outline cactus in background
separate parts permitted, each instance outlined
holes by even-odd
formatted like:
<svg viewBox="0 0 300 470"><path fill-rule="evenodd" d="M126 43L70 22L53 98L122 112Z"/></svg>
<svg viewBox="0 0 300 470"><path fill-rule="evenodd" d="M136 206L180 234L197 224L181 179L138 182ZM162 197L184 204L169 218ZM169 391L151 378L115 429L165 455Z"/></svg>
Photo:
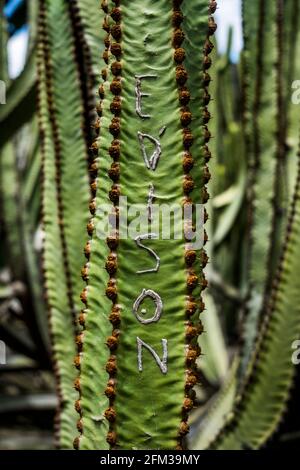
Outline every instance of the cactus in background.
<svg viewBox="0 0 300 470"><path fill-rule="evenodd" d="M86 89L93 81L89 60L89 46L80 50L80 41L84 42L85 38L80 22L80 13L75 2L70 2L69 6L62 0L47 1L41 0L39 15L39 37L38 56L39 86L39 109L43 156L43 211L44 245L43 260L47 298L49 307L51 332L53 341L53 356L60 402L60 408L58 414L59 445L64 448L71 447L76 426L74 404L76 393L73 387L74 378L73 361L77 328L77 319L80 309L80 301L78 293L81 289L80 271L84 258L79 255L86 240L85 227L88 219L89 183L88 161L86 157L91 138L90 131L90 115L91 109L90 96ZM75 57L75 45L81 56ZM81 82L85 73L86 81Z"/></svg>
<svg viewBox="0 0 300 470"><path fill-rule="evenodd" d="M239 355L240 364L237 382L232 377L224 386L217 399L217 403L212 405L204 419L217 424L207 432L199 425L199 435L194 437L191 447L204 446L215 449L258 449L275 433L286 410L296 368L291 359L291 347L295 339L299 337L300 329L296 282L299 235L298 237L298 209L299 169L297 180L289 210L290 214L286 229L284 230L284 210L277 216L278 204L283 208L288 202L284 194L288 185L283 182L287 178L286 167L287 155L295 155L295 124L290 122L288 118L289 113L295 120L297 113L299 127L299 111L295 110L295 117L291 112L289 101L292 96L283 94L283 78L288 79L283 70L286 58L282 52L282 39L288 32L291 26L291 21L283 21L283 5L280 0L267 8L269 27L263 29L263 35L269 35L271 42L274 35L269 33L276 28L276 42L273 46L277 56L277 61L270 61L271 55L263 54L264 42L258 31L256 37L258 64L253 61L253 55L248 48L255 38L249 32L254 23L247 20L251 9L255 7L255 2L244 2L244 29L246 36L242 78L245 87L245 72L247 80L244 105L247 111L244 115L245 146L250 167L248 189L254 217L248 221L250 234L261 233L257 238L253 237L250 243L253 269L262 276L259 287L264 296L262 304L248 306L249 316L243 326L244 347ZM276 119L276 141L270 131L270 121L265 118L262 104L272 103L272 114ZM262 164L265 168L263 175L261 165L253 166L253 158L255 145L260 150L259 157L267 160ZM250 115L248 106L256 99L261 104L257 114ZM272 88L273 82L259 75L266 66L269 70L268 77L276 77L276 89ZM255 97L255 82L252 75L259 77L258 81L259 87L265 86L267 91L259 96L257 88ZM291 9L294 15L299 15L299 11L292 8L292 1L284 3L288 13ZM274 169L272 185L260 182L270 178L269 167ZM293 136L293 146L289 149L285 144L286 135ZM264 136L268 136L271 146L259 146ZM256 2L261 14L269 2ZM250 124L257 120L257 139ZM266 202L273 211L272 217L267 216ZM270 247L260 252L265 256L258 257L258 250L263 246ZM291 46L290 56L294 56L297 47ZM283 230L286 234L284 243L280 242ZM291 188L296 177L292 175L289 184ZM252 284L252 296L256 296L255 284ZM263 14L260 24L261 28L266 18ZM254 319L259 323L254 327L250 321ZM267 266L261 263L262 259L268 260ZM259 223L265 232L265 236L259 229ZM270 196L274 191L276 198L272 200ZM249 281L254 280L250 270ZM273 272L276 267L277 272L276 277ZM266 216L261 218L264 210ZM299 20L293 18L294 23ZM276 169L272 160L276 163ZM295 162L291 162L294 168Z"/></svg>
<svg viewBox="0 0 300 470"><path fill-rule="evenodd" d="M250 372L241 390L237 396L233 415L214 444L215 449L258 449L277 429L286 407L296 366L291 363L291 345L299 338L300 326L298 275L298 260L300 255L299 222L299 195L300 171L298 170L297 182L291 207L285 242L280 263L263 322L249 366Z"/></svg>
<svg viewBox="0 0 300 470"><path fill-rule="evenodd" d="M245 102L244 124L247 156L249 169L248 176L248 211L249 233L248 255L249 271L249 295L248 314L244 328L244 359L242 367L246 367L252 350L257 330L255 326L260 321L265 295L269 291L270 283L278 258L278 253L275 238L280 237L277 225L284 212L279 215L275 196L282 185L280 179L285 177L279 170L281 158L278 153L282 151L282 145L279 141L279 137L283 112L279 109L282 89L281 72L280 67L275 64L282 64L282 53L279 47L278 2L256 0L252 2L243 2L244 28L245 42L243 80L244 78ZM259 20L254 24L252 20L254 7ZM278 134L278 141L274 138L276 130ZM251 48L255 42L255 49ZM247 71L254 71L250 75Z"/></svg>

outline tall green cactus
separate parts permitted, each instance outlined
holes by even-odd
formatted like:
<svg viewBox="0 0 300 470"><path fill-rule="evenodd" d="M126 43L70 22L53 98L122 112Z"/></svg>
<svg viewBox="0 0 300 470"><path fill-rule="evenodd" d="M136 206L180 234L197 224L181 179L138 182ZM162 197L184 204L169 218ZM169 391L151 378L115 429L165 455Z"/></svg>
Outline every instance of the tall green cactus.
<svg viewBox="0 0 300 470"><path fill-rule="evenodd" d="M41 0L39 15L39 46L38 53L40 126L43 146L43 223L45 236L44 243L44 266L46 290L50 313L50 323L53 340L53 353L60 399L59 422L59 445L64 448L71 448L76 425L74 403L75 398L73 360L75 353L76 323L81 304L78 292L82 289L80 272L84 257L79 256L86 238L85 227L88 219L89 185L89 176L87 158L90 133L83 133L88 129L90 107L89 96L86 92L86 83L81 81L84 72L87 84L91 79L85 56L75 59L75 51L76 41L80 41L84 32L78 23L81 11L75 8L74 2L68 5L64 0ZM88 47L84 52L89 53Z"/></svg>
<svg viewBox="0 0 300 470"><path fill-rule="evenodd" d="M246 81L245 88L245 106L246 112L244 118L247 157L249 166L248 181L248 196L249 254L250 311L245 326L245 364L249 358L255 337L257 324L263 304L266 285L272 277L269 265L271 261L276 267L277 252L273 251L271 240L276 230L275 224L272 231L273 208L275 185L280 178L276 173L276 141L274 137L277 126L277 117L280 113L279 106L279 70L275 68L275 64L280 62L276 38L277 33L276 24L278 9L277 2L256 0L252 2L245 1L243 6L245 39L244 76ZM252 20L254 7L258 18L256 24ZM247 66L252 73L247 75ZM255 41L255 50L251 47ZM255 32L250 30L255 27ZM271 258L271 248L273 254Z"/></svg>
<svg viewBox="0 0 300 470"><path fill-rule="evenodd" d="M256 449L261 447L265 442L277 429L287 404L295 370L295 366L292 362L292 343L299 338L300 330L298 271L298 262L300 254L300 241L299 237L300 223L299 191L300 179L300 169L298 169L297 182L291 207L285 242L278 271L273 286L267 310L264 319L249 366L250 372L247 380L237 397L233 416L214 444L217 449Z"/></svg>
<svg viewBox="0 0 300 470"><path fill-rule="evenodd" d="M209 101L207 89L210 79L207 70L211 63L208 55L213 47L209 39L216 27L211 15L215 10L217 3L198 0L189 5L185 2L162 0L155 2L149 0L125 2L108 0L102 2L106 32L104 58L107 67L102 71L103 83L99 89L101 103L98 107L100 135L93 145L96 156L90 168L95 177L91 186L95 196L90 205L92 216L87 228L92 237L85 250L89 261L82 272L88 283L81 296L85 306L80 319L84 330L78 339L79 353L76 362L80 375L76 385L81 395L75 406L81 416L77 426L81 434L74 442L76 448L90 449L111 447L125 449L172 449L180 447L183 436L188 432L187 413L193 406L193 387L198 380L194 361L200 353L196 338L201 331L198 314L204 309L200 291L207 285L202 270L207 262L205 252L192 250L185 239L162 240L159 234L141 233L138 239L122 237L117 229L104 241L97 236L101 227L101 210L104 204L113 204L112 214L119 211L120 196L127 198L127 205L151 203L154 198L157 203L188 205L205 203L208 197L205 187L209 175L206 163L210 155L207 145L210 135L206 125L210 117L206 107Z"/></svg>

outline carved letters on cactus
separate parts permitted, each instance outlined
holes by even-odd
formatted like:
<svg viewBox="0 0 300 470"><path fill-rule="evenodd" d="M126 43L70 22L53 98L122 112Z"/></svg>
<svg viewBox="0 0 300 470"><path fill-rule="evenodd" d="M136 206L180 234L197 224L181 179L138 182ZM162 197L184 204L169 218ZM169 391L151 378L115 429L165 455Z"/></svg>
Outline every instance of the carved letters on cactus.
<svg viewBox="0 0 300 470"><path fill-rule="evenodd" d="M142 109L142 105L141 100L142 102L142 97L146 97L151 96L147 93L142 92L141 87L141 81L144 79L156 79L157 77L156 75L152 75L148 74L150 75L137 75L135 76L136 84L135 88L136 100L136 112L139 117L143 119L146 119L151 117L151 115L147 114L148 115L143 114Z"/></svg>
<svg viewBox="0 0 300 470"><path fill-rule="evenodd" d="M146 343L142 341L139 337L137 337L138 355L138 367L140 372L144 371L143 370L142 357L142 347L144 347L152 354L162 373L165 374L168 372L167 362L168 354L167 344L168 344L166 339L162 339L163 357L162 361L153 348Z"/></svg>
<svg viewBox="0 0 300 470"><path fill-rule="evenodd" d="M133 307L133 311L138 321L143 324L148 324L159 321L163 310L163 304L161 298L157 293L152 290L148 289L149 290L143 289L142 293L139 296L134 303ZM155 312L153 316L149 319L145 319L139 315L138 310L141 304L147 297L152 299L154 302L156 306ZM145 314L147 313L145 309L142 309L141 313Z"/></svg>
<svg viewBox="0 0 300 470"><path fill-rule="evenodd" d="M161 148L161 144L159 140L153 136L151 135L140 132L138 132L138 137L143 157L147 168L153 170L151 171L155 171L157 167L162 151ZM145 139L147 139L152 143L154 144L155 148L153 152L150 157L148 156L146 148Z"/></svg>
<svg viewBox="0 0 300 470"><path fill-rule="evenodd" d="M163 310L163 303L159 294L151 290L142 289L143 291L133 304L133 311L138 321L144 325L159 321ZM161 144L159 140L148 134L144 134L138 131L138 137L143 157L147 168L155 171L157 167L159 159L162 153ZM166 339L162 339L163 351L163 359L161 362L159 357L152 347L137 337L138 365L139 372L143 372L142 361L142 346L146 347L151 353L159 366L162 373L167 374L168 347ZM151 116L142 113L142 98L150 95L141 91L141 80L148 78L157 78L157 75L145 75L135 75L136 83L135 91L136 95L136 114L142 119L151 118ZM156 306L155 313L153 317L149 319L145 319L138 314L138 309L140 305L146 297L153 299ZM154 269L137 271L138 275L151 272L153 273L158 271L160 264L160 257L150 248L146 247L141 244L141 239L152 238L156 238L157 234L146 234L136 238L135 240L138 246L144 248L152 254L156 259L157 263ZM152 220L152 206L154 195L154 185L150 183L147 208L148 212L148 220ZM155 144L155 149L149 159L143 138L147 138ZM162 126L160 136L165 131L166 127ZM146 310L142 309L141 313L145 314Z"/></svg>
<svg viewBox="0 0 300 470"><path fill-rule="evenodd" d="M146 165L148 169L155 171L157 167L158 162L162 152L161 148L161 144L158 139L151 135L138 132L138 137L143 157ZM143 75L135 75L136 84L135 88L136 100L136 114L142 119L150 119L151 115L147 114L143 114L142 109L142 98L152 96L149 94L141 91L141 83L142 79L156 79L158 75L149 75L145 74ZM155 148L151 156L148 157L145 143L144 139L147 139L154 144ZM163 131L165 130L165 127L162 127Z"/></svg>
<svg viewBox="0 0 300 470"><path fill-rule="evenodd" d="M135 240L137 246L146 250L156 259L156 266L153 268L141 270L137 271L137 274L140 274L152 272L156 272L159 270L160 264L160 260L159 256L155 253L156 252L149 247L148 247L142 244L141 240L150 239L157 239L158 235L155 233L146 233L148 234L143 234L136 237Z"/></svg>

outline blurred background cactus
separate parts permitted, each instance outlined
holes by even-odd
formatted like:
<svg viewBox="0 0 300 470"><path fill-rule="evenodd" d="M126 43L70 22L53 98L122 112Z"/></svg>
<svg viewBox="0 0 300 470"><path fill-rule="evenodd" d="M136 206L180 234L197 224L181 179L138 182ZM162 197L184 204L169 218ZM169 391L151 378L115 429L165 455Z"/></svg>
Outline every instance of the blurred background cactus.
<svg viewBox="0 0 300 470"><path fill-rule="evenodd" d="M202 354L198 359L198 382L189 421L190 431L182 444L191 449L243 449L297 447L300 435L299 408L299 373L295 340L300 340L300 288L298 263L300 259L299 132L300 113L297 97L300 77L299 48L300 9L298 0L242 0L221 0L215 18L220 28L211 57L209 90L204 88L193 62L199 52L199 61L205 59L209 7L214 10L215 2L194 0L170 3L161 0L161 27L166 34L167 11L180 8L184 18L181 28L185 32L186 68L189 73L189 92L195 97L190 106L194 118L191 128L197 139L201 139L198 117L203 114L203 93L212 97L205 114L211 136L209 170L212 177L208 185L210 198L206 204L209 220L206 226L209 241L205 247L210 260L204 272L209 285L202 297L206 307L201 317L205 332L198 339ZM96 280L108 277L103 265L100 272L92 264L89 324L85 325L85 312L81 314L80 293L85 285L80 276L84 260L83 249L87 241L86 226L94 209L93 196L97 185L94 140L97 134L96 115L101 113L97 91L102 82L107 93L113 78L104 71L109 39L102 26L104 19L120 2L98 0L45 0L0 1L0 79L6 86L5 104L0 105L0 339L5 348L5 361L0 357L0 449L54 449L54 435L60 447L72 449L74 438L83 432L82 448L115 446L114 426L102 423L107 404L104 390L108 378L105 371L110 352L104 343L113 328L104 318L100 320L92 313L100 307L112 311L108 300L98 297ZM172 406L171 426L180 425L180 413L174 410L184 385L178 359L178 375L172 370L172 384L160 406L160 417L166 422ZM127 387L121 385L115 407L130 430L133 423L140 427ZM227 4L232 6L230 15L242 18L243 46L240 56L236 50L236 30L230 30L224 47L224 15ZM164 65L153 61L153 68L167 67L169 76L177 65L171 60L173 24L170 20L169 39L161 35L158 46L166 55ZM86 363L78 381L73 362L78 347L82 347L80 333L83 324L87 330ZM16 50L12 48L13 39L28 36L24 68L15 74ZM125 35L123 47L131 62L124 70L125 96L131 93L126 84L127 75L136 62L145 60L132 51L130 38ZM175 126L177 84L174 71L173 88L167 110L160 109ZM149 446L175 446L176 435L166 435L164 431ZM174 247L174 257L170 272L185 274L180 261L179 248ZM104 125L102 146L106 146L110 102L104 100ZM126 274L120 273L120 294L126 303L125 279L136 256L132 253ZM136 442L127 442L125 428L120 437L121 447L140 446L140 436L132 433ZM99 173L98 201L111 186ZM103 253L87 244L85 250L87 256L105 260ZM134 126L132 114L125 107L122 126ZM128 0L122 0L126 22L137 21L128 11ZM120 184L132 191L130 174L125 175ZM180 304L180 292L174 276L175 307ZM203 184L203 173L193 173L197 188ZM121 365L121 376L126 377L132 364ZM121 360L128 348L125 340L118 353ZM168 185L155 174L155 183L163 189ZM158 284L165 293L170 287L161 279ZM130 245L119 248L122 260L122 251L130 253ZM92 362L94 354L100 359L100 368ZM179 339L181 325L175 339L184 346L184 339ZM115 10L113 19L118 26L120 19ZM78 389L82 389L82 403L78 402ZM89 273L85 268L83 277L86 281ZM77 412L84 413L79 424ZM97 377L89 381L91 370ZM104 29L111 28L111 18Z"/></svg>

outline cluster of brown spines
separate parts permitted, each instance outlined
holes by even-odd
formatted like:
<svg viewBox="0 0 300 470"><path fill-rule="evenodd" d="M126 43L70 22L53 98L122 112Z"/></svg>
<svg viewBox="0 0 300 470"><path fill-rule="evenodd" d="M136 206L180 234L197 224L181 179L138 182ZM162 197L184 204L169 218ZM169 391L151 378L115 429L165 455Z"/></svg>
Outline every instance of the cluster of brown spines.
<svg viewBox="0 0 300 470"><path fill-rule="evenodd" d="M203 274L199 277L196 273L194 266L199 260L195 251L187 245L185 255L185 261L187 272L186 335L186 372L185 397L182 409L182 420L180 424L178 435L178 450L182 445L182 439L189 432L188 417L189 412L194 406L195 393L193 388L198 381L198 374L196 364L197 358L201 355L201 350L198 344L198 337L203 331L203 325L198 318L199 312L203 311L205 307L200 294L200 299L195 298L193 291L200 286L201 292L206 288L207 282ZM173 14L172 18L174 31L173 32L174 61L176 65L176 79L181 109L181 114L180 118L182 127L184 152L183 157L183 168L184 176L183 181L184 205L193 205L191 194L196 186L190 173L194 165L192 150L194 139L190 126L193 117L189 107L190 93L187 86L188 74L184 65L185 55L185 50L183 46L185 36L181 25L184 18L180 7L183 0L173 0ZM208 143L211 136L207 126L210 116L207 106L211 100L207 89L211 80L207 71L211 65L210 53L214 47L209 38L215 33L216 27L213 17L209 16L207 37L203 51L203 84L204 88L203 101L203 113L202 120L204 144L203 151L204 160L201 199L202 204L206 203L209 197L206 186L210 178L210 174L207 164L211 155L208 147ZM207 265L208 258L204 249L202 249L200 260L202 269ZM217 6L215 1L209 1L209 15L213 15ZM204 229L204 245L207 240L207 235ZM203 219L208 220L206 211ZM186 230L192 229L192 227L185 227Z"/></svg>
<svg viewBox="0 0 300 470"><path fill-rule="evenodd" d="M57 170L56 177L56 182L59 189L60 187L59 166L60 158L60 146L58 132L54 112L52 74L49 46L47 33L46 14L45 4L44 0L40 0L39 5L38 34L37 57L37 85L38 89L37 98L38 121L41 140L43 169L46 151L44 144L44 126L42 110L42 106L40 100L41 92L41 84L44 79L44 73L46 79L45 83L47 94L47 101L49 118L56 152L56 166ZM55 414L54 427L55 441L57 446L59 446L60 438L60 425L61 405L63 401L63 397L61 389L61 383L60 370L57 361L55 351L53 351L52 357L52 365L55 377L56 389L59 404ZM71 310L73 313L73 306L71 288L70 276L67 263L66 243L64 242L63 229L62 204L60 194L58 194L58 202L60 217L60 234L62 242L65 269L67 275L69 296L68 296ZM54 344L53 332L51 318L51 307L47 293L47 287L46 270L44 258L44 245L43 243L42 264L43 276L45 284L45 298L48 308L48 321L51 340L51 344ZM45 211L43 201L42 202L42 221L45 217ZM45 179L43 171L42 180L42 185L44 186Z"/></svg>
<svg viewBox="0 0 300 470"><path fill-rule="evenodd" d="M107 66L102 71L102 79L106 82L108 74L107 72L109 65L113 78L109 87L113 97L110 107L112 115L109 131L112 136L112 141L108 152L112 162L108 175L112 182L109 197L114 206L115 215L118 220L118 205L120 193L119 184L119 173L120 143L119 139L120 129L121 97L121 78L122 68L120 60L121 56L121 19L120 0L114 0L115 7L109 12L107 1L103 0L101 5L105 15L103 27L107 33L103 58ZM107 339L106 343L111 353L106 368L109 378L105 391L107 397L109 401L109 406L104 414L110 425L106 440L112 448L116 445L116 438L115 425L116 413L113 406L116 392L116 357L115 352L118 346L119 339L120 311L117 301L117 284L116 279L117 263L118 231L106 239L110 251L106 261L105 267L109 275L109 279L105 293L112 303L112 308L109 319L113 327L112 333ZM90 154L91 158L90 165L92 198L90 204L90 211L93 217L96 211L97 169L98 145L97 138L90 147ZM102 112L102 104L104 97L104 87L101 83L99 90L100 99L97 109L98 118L94 126L97 135L99 135ZM88 241L84 250L87 262L82 271L82 277L87 282L89 278L89 262L91 250L91 241ZM77 337L78 355L75 359L75 366L80 370L80 359L84 332ZM88 286L81 293L81 299L85 306L88 307ZM85 328L86 309L82 309L79 319L79 324ZM94 221L92 217L87 226L88 235L92 236L94 229ZM82 420L80 418L77 424L78 431L82 434L83 430ZM80 398L75 404L76 411L81 415ZM78 377L75 382L75 388L80 393L80 380ZM79 448L79 437L74 440L74 447ZM114 59L110 60L111 55Z"/></svg>

